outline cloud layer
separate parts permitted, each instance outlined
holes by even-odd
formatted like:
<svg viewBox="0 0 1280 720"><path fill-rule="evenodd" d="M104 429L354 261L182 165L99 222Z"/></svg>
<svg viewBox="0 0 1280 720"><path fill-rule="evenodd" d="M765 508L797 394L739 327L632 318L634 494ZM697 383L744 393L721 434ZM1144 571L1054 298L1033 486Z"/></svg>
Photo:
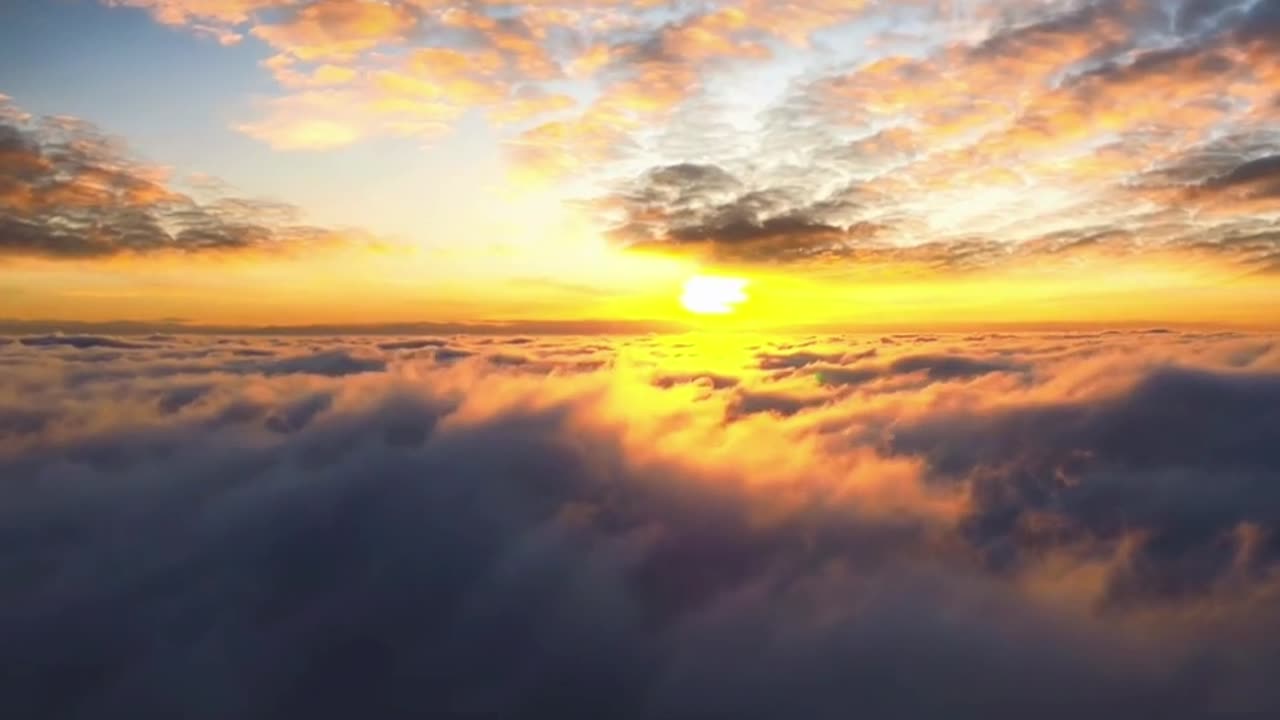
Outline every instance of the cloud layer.
<svg viewBox="0 0 1280 720"><path fill-rule="evenodd" d="M203 716L848 717L852 712L885 717L1183 717L1280 711L1273 677L1280 668L1280 494L1280 340L1262 335L1115 332L1088 334L795 337L242 337L31 335L0 341L0 521L6 582L0 588L0 711L16 717Z"/></svg>

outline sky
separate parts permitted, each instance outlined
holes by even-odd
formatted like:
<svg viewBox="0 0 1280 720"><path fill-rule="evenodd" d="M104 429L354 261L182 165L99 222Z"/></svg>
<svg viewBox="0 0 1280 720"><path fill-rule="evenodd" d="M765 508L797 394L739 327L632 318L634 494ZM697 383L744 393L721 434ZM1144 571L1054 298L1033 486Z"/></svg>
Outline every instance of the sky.
<svg viewBox="0 0 1280 720"><path fill-rule="evenodd" d="M1280 187L1280 0L528 0L0 0L0 718L350 719L365 718L956 720L1280 718Z"/></svg>
<svg viewBox="0 0 1280 720"><path fill-rule="evenodd" d="M1280 321L1280 147L1276 132L1280 6L1272 0L921 0L453 3L424 0L10 0L0 11L0 317L12 322L181 324L222 327L436 323L770 328L1133 325L1275 327ZM681 301L691 277L731 280L742 291L727 313L698 311L724 304Z"/></svg>

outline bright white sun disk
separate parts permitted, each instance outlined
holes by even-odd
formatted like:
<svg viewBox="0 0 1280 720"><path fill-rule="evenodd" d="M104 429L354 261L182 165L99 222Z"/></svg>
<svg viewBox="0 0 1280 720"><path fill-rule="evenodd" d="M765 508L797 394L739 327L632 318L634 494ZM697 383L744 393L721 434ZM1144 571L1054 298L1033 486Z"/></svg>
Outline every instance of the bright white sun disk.
<svg viewBox="0 0 1280 720"><path fill-rule="evenodd" d="M733 311L735 305L747 299L745 288L748 282L742 279L696 275L685 282L680 301L683 306L691 312L699 314L727 314Z"/></svg>

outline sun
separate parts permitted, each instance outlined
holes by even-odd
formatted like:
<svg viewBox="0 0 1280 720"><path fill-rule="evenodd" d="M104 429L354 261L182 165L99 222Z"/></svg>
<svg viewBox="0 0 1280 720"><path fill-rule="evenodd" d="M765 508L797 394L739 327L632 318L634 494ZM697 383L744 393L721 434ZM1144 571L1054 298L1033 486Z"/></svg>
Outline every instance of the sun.
<svg viewBox="0 0 1280 720"><path fill-rule="evenodd" d="M721 315L731 313L736 305L745 301L747 297L745 291L748 281L743 279L695 275L687 280L683 287L683 292L680 298L681 304L689 311L698 314Z"/></svg>

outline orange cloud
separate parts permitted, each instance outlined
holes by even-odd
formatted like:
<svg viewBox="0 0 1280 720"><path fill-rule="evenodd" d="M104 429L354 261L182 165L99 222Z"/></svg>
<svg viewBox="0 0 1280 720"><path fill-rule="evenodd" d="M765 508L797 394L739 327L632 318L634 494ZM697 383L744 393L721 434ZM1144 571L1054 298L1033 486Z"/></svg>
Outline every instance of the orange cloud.
<svg viewBox="0 0 1280 720"><path fill-rule="evenodd" d="M494 108L489 115L496 122L502 124L520 123L549 114L572 109L578 105L574 98L561 94L531 92L518 95Z"/></svg>
<svg viewBox="0 0 1280 720"><path fill-rule="evenodd" d="M203 21L210 21L229 26L239 25L250 21L254 14L264 10L285 7L299 3L301 0L104 0L108 5L146 9L159 22L170 25L185 25Z"/></svg>
<svg viewBox="0 0 1280 720"><path fill-rule="evenodd" d="M347 90L313 90L270 100L267 104L268 116L261 120L243 123L237 126L238 130L277 149L286 150L322 150L351 144L367 134L367 113L360 107L361 99Z"/></svg>
<svg viewBox="0 0 1280 720"><path fill-rule="evenodd" d="M359 53L387 43L399 43L417 23L417 16L404 7L373 0L320 0L292 10L285 21L274 24L262 24L254 27L251 33L280 50L304 60L314 60L326 58L349 59Z"/></svg>

